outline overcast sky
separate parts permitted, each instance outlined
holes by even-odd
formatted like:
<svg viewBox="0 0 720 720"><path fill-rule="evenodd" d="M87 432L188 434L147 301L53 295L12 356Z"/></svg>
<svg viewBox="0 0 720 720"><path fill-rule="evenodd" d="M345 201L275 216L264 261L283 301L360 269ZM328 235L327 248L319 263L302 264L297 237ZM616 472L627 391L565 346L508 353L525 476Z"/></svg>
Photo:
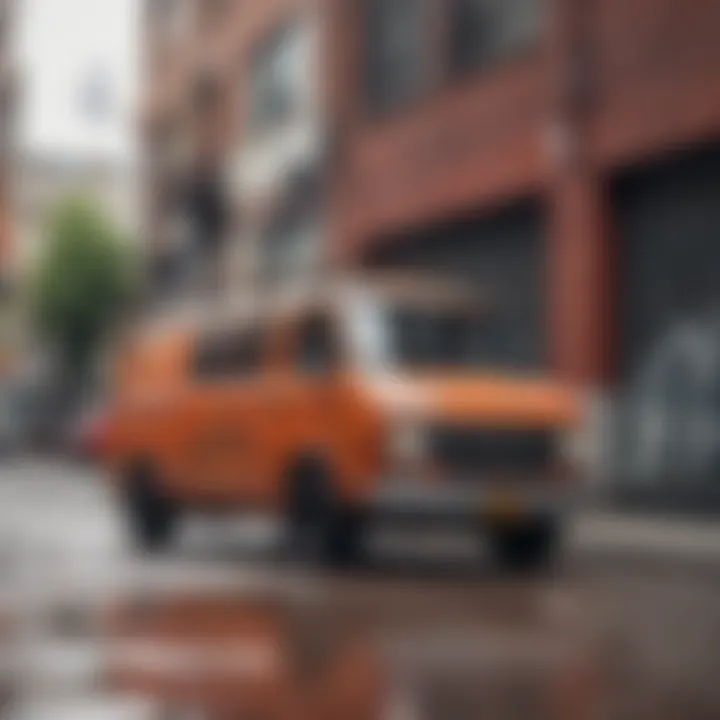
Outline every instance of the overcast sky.
<svg viewBox="0 0 720 720"><path fill-rule="evenodd" d="M19 8L17 52L21 83L20 145L34 152L60 154L84 158L100 156L121 159L131 158L133 150L133 127L136 115L138 9L140 0L17 0Z"/></svg>

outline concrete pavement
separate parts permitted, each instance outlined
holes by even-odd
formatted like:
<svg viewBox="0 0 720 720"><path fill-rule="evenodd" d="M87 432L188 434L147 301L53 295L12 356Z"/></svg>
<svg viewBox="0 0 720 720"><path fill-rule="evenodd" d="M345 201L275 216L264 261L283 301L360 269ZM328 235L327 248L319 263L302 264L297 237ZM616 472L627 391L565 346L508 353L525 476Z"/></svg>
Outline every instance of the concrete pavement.
<svg viewBox="0 0 720 720"><path fill-rule="evenodd" d="M574 520L571 536L571 552L580 555L614 555L619 557L648 558L678 562L701 563L720 567L720 517L716 522L695 518L685 519L655 515L631 515L603 510L589 509L578 514Z"/></svg>
<svg viewBox="0 0 720 720"><path fill-rule="evenodd" d="M90 468L69 462L20 462L0 467L0 539L32 538L41 544L58 547L51 538L58 538L59 542L84 544L95 553L122 552L126 544L123 525L110 486L100 474ZM588 506L577 511L571 519L568 552L573 558L595 554L639 557L720 564L720 519L716 522L707 519L668 517L657 515L624 514ZM245 520L239 521L191 521L183 533L186 544L197 547L216 545L223 537L228 544L258 549L277 541L278 531L266 520ZM463 545L467 538L439 537L431 541L421 532L418 542L467 553ZM64 532L69 524L76 528L74 533Z"/></svg>

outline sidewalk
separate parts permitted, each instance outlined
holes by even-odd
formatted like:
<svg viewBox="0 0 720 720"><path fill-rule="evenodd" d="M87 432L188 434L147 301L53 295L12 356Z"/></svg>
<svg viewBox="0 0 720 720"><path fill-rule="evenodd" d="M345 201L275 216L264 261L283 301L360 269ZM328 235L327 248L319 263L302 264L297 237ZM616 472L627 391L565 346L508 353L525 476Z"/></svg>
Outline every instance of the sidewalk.
<svg viewBox="0 0 720 720"><path fill-rule="evenodd" d="M720 567L720 521L714 522L706 519L669 517L657 515L641 515L601 510L588 510L578 515L572 524L570 540L573 554L615 558L668 560L692 564L698 563Z"/></svg>

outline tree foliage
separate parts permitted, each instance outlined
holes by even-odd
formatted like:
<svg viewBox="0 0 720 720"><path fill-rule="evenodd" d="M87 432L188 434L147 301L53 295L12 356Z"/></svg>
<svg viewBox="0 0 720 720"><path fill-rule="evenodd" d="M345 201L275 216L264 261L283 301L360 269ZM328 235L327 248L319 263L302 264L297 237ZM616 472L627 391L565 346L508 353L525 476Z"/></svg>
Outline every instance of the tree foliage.
<svg viewBox="0 0 720 720"><path fill-rule="evenodd" d="M45 240L45 248L39 263L32 290L32 313L39 336L67 370L81 370L91 362L98 348L110 331L132 293L134 275L129 247L117 229L101 209L88 200L73 198L62 202L50 219Z"/></svg>

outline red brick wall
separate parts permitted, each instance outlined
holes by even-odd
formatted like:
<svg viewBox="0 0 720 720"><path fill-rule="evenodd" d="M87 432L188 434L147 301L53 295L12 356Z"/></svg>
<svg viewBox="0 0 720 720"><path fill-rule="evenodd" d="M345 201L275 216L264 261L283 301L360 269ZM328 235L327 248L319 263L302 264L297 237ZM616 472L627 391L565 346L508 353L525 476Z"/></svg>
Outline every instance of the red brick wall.
<svg viewBox="0 0 720 720"><path fill-rule="evenodd" d="M378 227L413 226L467 206L493 202L544 186L549 170L544 150L544 131L551 113L547 57L539 51L533 57L521 60L488 75L482 83L472 82L448 90L441 97L428 99L415 110L375 126L368 122L358 129L348 156L350 189L353 201L348 203L348 233L355 243L372 236Z"/></svg>
<svg viewBox="0 0 720 720"><path fill-rule="evenodd" d="M547 0L550 19L547 36L534 54L472 78L465 85L439 90L433 96L386 121L373 123L365 118L359 98L361 58L358 17L350 11L334 13L332 32L343 39L335 73L335 107L341 110L335 227L336 256L340 262L354 262L371 242L395 229L440 220L461 208L491 206L530 192L545 198L549 211L549 279L551 344L557 367L565 377L594 385L612 377L616 319L621 309L614 306L615 249L612 211L607 198L608 183L617 168L720 135L720 8L718 0Z"/></svg>
<svg viewBox="0 0 720 720"><path fill-rule="evenodd" d="M720 3L716 0L594 0L592 7L594 66L592 73L593 94L596 105L592 141L593 153L597 164L626 163L644 155L720 133Z"/></svg>

